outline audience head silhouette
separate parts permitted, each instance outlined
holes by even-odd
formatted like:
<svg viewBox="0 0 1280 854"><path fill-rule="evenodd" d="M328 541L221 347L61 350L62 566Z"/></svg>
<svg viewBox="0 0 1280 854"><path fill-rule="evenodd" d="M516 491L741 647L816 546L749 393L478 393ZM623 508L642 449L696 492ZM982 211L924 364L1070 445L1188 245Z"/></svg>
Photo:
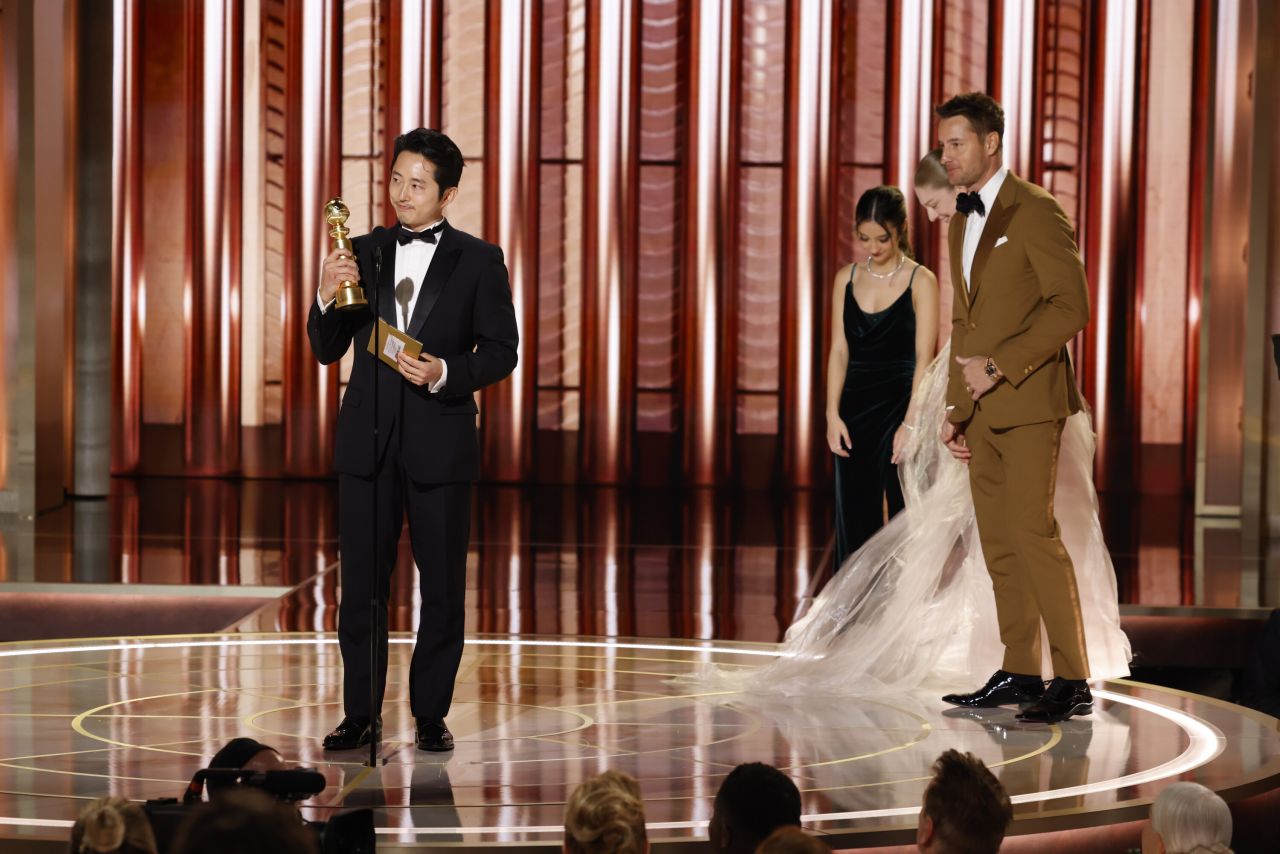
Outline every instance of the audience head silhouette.
<svg viewBox="0 0 1280 854"><path fill-rule="evenodd" d="M778 829L756 848L756 854L829 854L832 850L826 843L810 835L800 828L791 826Z"/></svg>
<svg viewBox="0 0 1280 854"><path fill-rule="evenodd" d="M1143 831L1142 854L1231 854L1230 844L1233 826L1230 810L1222 798L1208 788L1194 782L1178 782L1163 790L1152 805L1150 823Z"/></svg>
<svg viewBox="0 0 1280 854"><path fill-rule="evenodd" d="M732 854L752 854L773 832L782 827L800 825L801 805L800 793L792 780L776 768L763 763L748 763L737 766L724 780L715 798L713 811L708 831L712 850Z"/></svg>
<svg viewBox="0 0 1280 854"><path fill-rule="evenodd" d="M157 845L147 817L139 805L121 797L105 797L90 803L81 813L72 829L70 847L71 854L157 854Z"/></svg>
<svg viewBox="0 0 1280 854"><path fill-rule="evenodd" d="M649 850L645 827L644 811L638 782L630 775L615 771L607 771L581 782L575 789L566 805L564 851L573 854L642 854Z"/></svg>
<svg viewBox="0 0 1280 854"><path fill-rule="evenodd" d="M244 769L260 772L283 770L289 767L274 748L247 737L238 737L228 742L210 760L208 767L212 769ZM207 788L211 796L226 791L234 790L237 786L216 781L209 781Z"/></svg>
<svg viewBox="0 0 1280 854"><path fill-rule="evenodd" d="M981 760L968 753L948 749L934 762L933 777L926 790L917 830L917 845L919 850L933 854L995 854L999 851L1006 831L1012 819L1012 805L1000 781L986 768Z"/></svg>
<svg viewBox="0 0 1280 854"><path fill-rule="evenodd" d="M230 851L239 854L318 854L318 845L315 834L304 826L296 810L258 790L238 787L200 806L185 818L170 849L171 854L225 854Z"/></svg>

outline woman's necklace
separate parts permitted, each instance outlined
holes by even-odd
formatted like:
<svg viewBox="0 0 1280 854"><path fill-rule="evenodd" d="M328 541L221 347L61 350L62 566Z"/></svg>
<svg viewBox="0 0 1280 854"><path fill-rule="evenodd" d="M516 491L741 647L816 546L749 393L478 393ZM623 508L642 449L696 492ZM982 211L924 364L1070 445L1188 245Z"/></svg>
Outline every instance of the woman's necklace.
<svg viewBox="0 0 1280 854"><path fill-rule="evenodd" d="M897 265L891 272L883 273L878 273L873 270L871 266L871 258L868 257L866 265L867 272L874 277L880 279L891 279L900 271L905 263L906 258L903 252Z"/></svg>

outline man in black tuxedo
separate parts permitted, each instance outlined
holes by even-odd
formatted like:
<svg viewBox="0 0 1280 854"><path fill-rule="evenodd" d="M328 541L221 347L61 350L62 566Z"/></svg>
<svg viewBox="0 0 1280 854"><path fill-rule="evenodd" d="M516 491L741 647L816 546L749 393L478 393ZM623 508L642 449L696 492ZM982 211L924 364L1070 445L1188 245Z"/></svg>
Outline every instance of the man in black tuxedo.
<svg viewBox="0 0 1280 854"><path fill-rule="evenodd" d="M442 132L420 128L397 137L388 189L399 223L353 239L354 259L337 249L324 260L320 286L307 323L312 352L323 365L338 361L355 341L355 360L337 422L335 466L339 476L339 534L342 594L339 615L339 638L344 667L344 719L324 740L324 749L354 749L381 737L381 708L387 669L387 602L398 541L406 513L422 599L418 634L410 672L410 701L420 750L448 751L454 740L445 723L463 647L465 577L470 525L471 485L480 472L474 392L508 377L517 363L518 330L502 249L449 226L443 212L456 197L464 162L458 147ZM366 285L370 307L344 312L333 305L342 280L375 283L380 317L423 344L424 355L415 361L400 353L398 371L379 361L366 349L374 328L372 288ZM378 708L370 709L370 605L376 583L382 605L378 631ZM372 448L376 369L378 450ZM379 565L372 566L375 538Z"/></svg>

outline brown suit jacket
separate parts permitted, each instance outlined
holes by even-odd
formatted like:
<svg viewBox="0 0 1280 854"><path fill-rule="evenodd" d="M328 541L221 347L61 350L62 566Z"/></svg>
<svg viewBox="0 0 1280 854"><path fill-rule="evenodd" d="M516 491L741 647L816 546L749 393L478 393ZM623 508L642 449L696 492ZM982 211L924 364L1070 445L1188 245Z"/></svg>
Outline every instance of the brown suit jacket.
<svg viewBox="0 0 1280 854"><path fill-rule="evenodd" d="M965 390L962 372L954 356L990 355L1006 378L977 402L991 427L998 429L1062 419L1080 410L1081 402L1065 345L1087 324L1090 314L1086 277L1071 224L1054 198L1044 189L1008 173L989 215L974 257L972 287L967 288L963 276L963 236L967 217L958 215L951 219L948 236L954 297L953 305L952 358L947 395L950 421L963 424L972 418L976 404Z"/></svg>

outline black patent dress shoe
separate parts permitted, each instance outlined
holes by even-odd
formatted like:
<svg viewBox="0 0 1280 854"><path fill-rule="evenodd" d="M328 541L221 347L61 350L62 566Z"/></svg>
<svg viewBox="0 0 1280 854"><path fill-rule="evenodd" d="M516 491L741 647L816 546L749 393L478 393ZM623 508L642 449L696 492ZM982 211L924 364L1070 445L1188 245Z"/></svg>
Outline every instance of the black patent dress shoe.
<svg viewBox="0 0 1280 854"><path fill-rule="evenodd" d="M991 708L1004 705L1033 703L1039 700L1045 691L1044 684L1037 679L1012 674L999 669L993 674L984 687L975 692L966 694L949 694L942 697L943 701L952 705L973 708Z"/></svg>
<svg viewBox="0 0 1280 854"><path fill-rule="evenodd" d="M1063 721L1073 716L1089 715L1092 711L1092 696L1087 683L1075 682L1056 677L1051 683L1041 699L1025 709L1017 715L1019 720L1030 723L1055 723Z"/></svg>
<svg viewBox="0 0 1280 854"><path fill-rule="evenodd" d="M382 720L380 716L377 720L376 729L372 727L369 722L349 717L345 717L339 725L323 739L323 750L350 750L369 745L374 738L381 739Z"/></svg>
<svg viewBox="0 0 1280 854"><path fill-rule="evenodd" d="M443 719L416 718L416 745L419 750L434 752L446 752L454 749L454 738Z"/></svg>

